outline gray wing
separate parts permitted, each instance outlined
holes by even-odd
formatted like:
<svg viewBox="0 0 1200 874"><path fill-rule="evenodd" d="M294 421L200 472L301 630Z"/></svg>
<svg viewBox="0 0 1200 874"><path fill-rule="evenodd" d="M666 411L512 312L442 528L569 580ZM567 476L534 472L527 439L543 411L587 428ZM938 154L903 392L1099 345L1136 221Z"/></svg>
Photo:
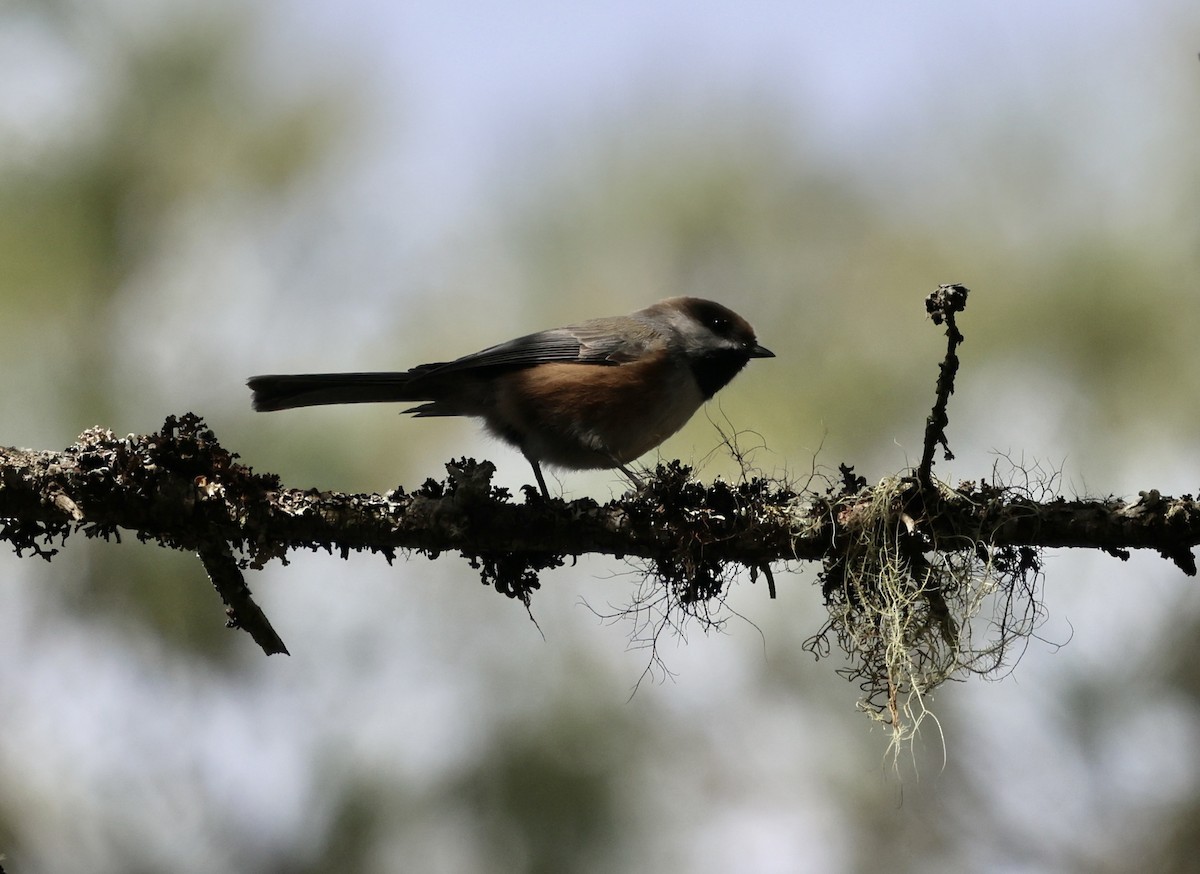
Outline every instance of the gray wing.
<svg viewBox="0 0 1200 874"><path fill-rule="evenodd" d="M550 362L575 362L599 365L616 365L636 359L657 336L644 330L631 339L627 330L624 337L615 336L613 320L601 319L527 335L485 349L450 362L416 368L422 377L472 370L522 368Z"/></svg>

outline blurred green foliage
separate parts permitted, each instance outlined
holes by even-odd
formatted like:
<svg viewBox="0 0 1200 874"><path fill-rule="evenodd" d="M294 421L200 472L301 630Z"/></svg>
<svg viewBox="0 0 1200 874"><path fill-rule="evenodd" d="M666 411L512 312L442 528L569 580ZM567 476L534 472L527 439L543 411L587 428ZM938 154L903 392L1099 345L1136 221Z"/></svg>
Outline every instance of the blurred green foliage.
<svg viewBox="0 0 1200 874"><path fill-rule="evenodd" d="M189 6L170 27L146 33L122 26L100 4L34 4L4 12L73 58L83 90L74 96L75 110L83 116L67 142L44 143L41 155L0 164L0 304L0 364L9 373L31 372L28 380L11 384L4 408L54 422L64 441L87 425L119 426L113 414L122 397L114 357L131 330L154 331L154 324L130 324L118 315L117 301L140 271L166 256L167 231L178 218L233 194L260 210L281 199L319 165L337 136L348 104L334 93L315 92L290 105L252 87L253 18L229 5ZM228 636L220 622L194 622L195 617L218 607L192 558L128 546L89 551L87 560L65 555L53 566L60 594L78 611L149 622L170 639L218 658L228 657Z"/></svg>

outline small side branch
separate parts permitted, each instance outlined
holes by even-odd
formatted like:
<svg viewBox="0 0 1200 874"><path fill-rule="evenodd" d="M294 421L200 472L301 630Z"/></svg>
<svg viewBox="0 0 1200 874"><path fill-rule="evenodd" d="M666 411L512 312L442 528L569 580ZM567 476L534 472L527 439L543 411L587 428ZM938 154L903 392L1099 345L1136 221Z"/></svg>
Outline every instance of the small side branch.
<svg viewBox="0 0 1200 874"><path fill-rule="evenodd" d="M923 488L933 488L932 468L936 447L940 444L947 460L955 458L949 447L945 430L949 422L947 412L949 398L954 390L954 383L959 366L956 350L964 339L956 324L955 315L965 309L969 289L960 284L942 285L926 298L926 310L936 326L945 323L948 342L946 355L941 364L936 387L936 401L926 424L923 453L918 470L918 479Z"/></svg>
<svg viewBox="0 0 1200 874"><path fill-rule="evenodd" d="M253 598L235 558L228 544L219 539L205 544L198 549L198 554L213 584L226 606L227 627L245 630L267 655L289 653L285 645Z"/></svg>

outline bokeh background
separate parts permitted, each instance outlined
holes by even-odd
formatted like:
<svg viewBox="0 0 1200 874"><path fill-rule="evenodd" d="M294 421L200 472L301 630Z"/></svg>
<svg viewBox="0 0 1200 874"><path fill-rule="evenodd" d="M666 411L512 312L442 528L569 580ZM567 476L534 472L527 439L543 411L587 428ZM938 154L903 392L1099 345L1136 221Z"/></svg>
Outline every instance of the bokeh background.
<svg viewBox="0 0 1200 874"><path fill-rule="evenodd" d="M196 410L245 461L298 487L367 491L418 485L453 455L491 457L511 489L529 479L525 461L464 422L412 422L371 406L252 415L243 379L257 372L404 368L582 317L620 313L675 293L716 297L747 316L779 358L755 363L660 453L698 464L706 477L733 473L717 429L736 430L762 470L800 476L847 462L872 481L915 463L943 340L923 316L922 297L943 281L972 287L950 434L959 458L938 471L967 479L1024 469L1070 496L1197 491L1200 408L1200 10L1191 0L863 4L794 2L418 3L211 0L7 0L0 20L0 444L60 449L87 426L150 432L169 414ZM731 592L722 633L691 627L658 643L666 667L654 670L629 621L604 619L636 593L637 568L596 558L545 575L532 614L482 586L464 561L297 555L250 580L293 655L265 659L244 634L228 631L197 559L126 541L71 541L51 564L0 554L0 849L10 872L1102 871L1191 871L1200 849L1200 600L1195 583L1163 560L1060 553L1047 557L1044 623L1011 674L943 687L916 743L895 762L883 731L853 709L857 691L801 648L823 619L813 568L780 569L778 601L745 578ZM606 497L622 484L605 473L559 477L564 495Z"/></svg>

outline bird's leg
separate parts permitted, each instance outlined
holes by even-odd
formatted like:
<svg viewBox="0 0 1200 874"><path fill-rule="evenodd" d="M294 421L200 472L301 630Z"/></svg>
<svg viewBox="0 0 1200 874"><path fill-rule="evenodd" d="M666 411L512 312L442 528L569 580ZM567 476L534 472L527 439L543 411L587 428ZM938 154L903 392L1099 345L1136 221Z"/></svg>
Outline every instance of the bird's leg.
<svg viewBox="0 0 1200 874"><path fill-rule="evenodd" d="M638 490L645 488L646 482L644 478L634 472L626 465L620 464L617 467L632 483Z"/></svg>
<svg viewBox="0 0 1200 874"><path fill-rule="evenodd" d="M537 460L527 456L533 470L542 494L545 499L549 501L550 497L544 478Z"/></svg>

